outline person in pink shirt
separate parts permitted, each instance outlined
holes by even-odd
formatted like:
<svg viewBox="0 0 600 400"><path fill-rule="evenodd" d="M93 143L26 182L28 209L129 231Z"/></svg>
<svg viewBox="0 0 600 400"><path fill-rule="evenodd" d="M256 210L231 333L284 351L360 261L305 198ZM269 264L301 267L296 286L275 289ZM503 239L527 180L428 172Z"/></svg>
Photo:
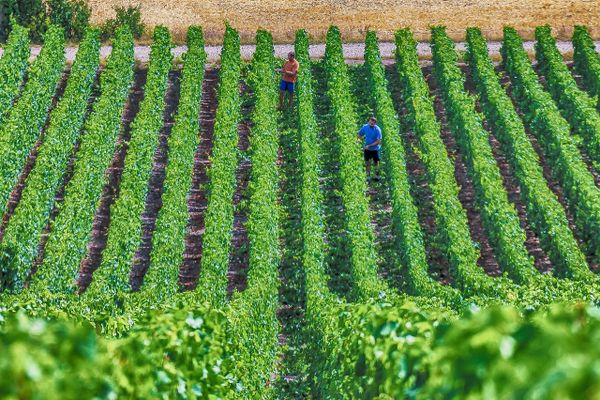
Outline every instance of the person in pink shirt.
<svg viewBox="0 0 600 400"><path fill-rule="evenodd" d="M288 59L282 69L279 69L276 71L282 74L282 78L280 84L279 111L282 110L284 105L284 98L287 91L288 102L288 106L291 108L293 104L293 99L294 95L295 85L299 68L299 62L295 59L295 55L292 51L288 55Z"/></svg>

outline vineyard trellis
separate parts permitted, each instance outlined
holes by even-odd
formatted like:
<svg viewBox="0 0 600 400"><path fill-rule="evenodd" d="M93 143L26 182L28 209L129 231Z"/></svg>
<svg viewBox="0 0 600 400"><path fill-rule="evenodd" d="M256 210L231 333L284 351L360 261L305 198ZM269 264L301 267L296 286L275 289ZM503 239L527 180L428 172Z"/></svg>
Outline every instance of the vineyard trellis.
<svg viewBox="0 0 600 400"><path fill-rule="evenodd" d="M528 216L555 268L556 272L566 275L570 273L576 276L578 271L586 271L588 267L584 255L578 247L568 223L565 211L548 186L539 163L539 158L527 136L525 129L510 99L501 86L488 53L484 38L478 29L468 29L468 59L481 100L482 107L487 119L491 123L494 135L499 139L508 156L515 174L522 188L521 195L527 207Z"/></svg>
<svg viewBox="0 0 600 400"><path fill-rule="evenodd" d="M141 219L145 206L152 164L158 143L158 134L163 125L163 118L168 75L172 62L170 35L167 29L158 26L155 30L147 79L144 89L144 98L140 106L140 110L133 121L131 136L128 144L118 196L110 208L110 221L106 246L102 254L102 260L94 275L91 285L86 289L86 296L98 301L98 307L111 304L111 299L130 288L129 273L135 252L140 245L142 236Z"/></svg>
<svg viewBox="0 0 600 400"><path fill-rule="evenodd" d="M68 79L67 87L56 109L52 111L49 125L44 135L43 142L39 149L35 164L28 176L19 203L5 230L0 248L2 253L10 255L11 259L5 265L16 272L18 289L22 286L38 254L38 246L41 234L47 223L54 203L55 195L64 176L67 165L85 119L88 105L99 64L100 34L98 30L89 29L86 33Z"/></svg>
<svg viewBox="0 0 600 400"><path fill-rule="evenodd" d="M105 173L115 149L117 137L121 130L121 119L130 86L133 79L133 39L128 29L122 27L115 36L114 45L107 68L100 77L101 95L94 105L93 110L86 122L79 149L76 154L73 174L65 189L65 194L56 219L52 222L48 241L44 250L44 258L34 279L53 292L77 292L76 279L80 262L84 258L96 208L107 179Z"/></svg>
<svg viewBox="0 0 600 400"><path fill-rule="evenodd" d="M0 96L0 124L3 124L15 99L19 93L26 72L29 53L29 33L28 29L17 24L12 31L4 47L5 52L3 56L0 60L0 86L2 89Z"/></svg>
<svg viewBox="0 0 600 400"><path fill-rule="evenodd" d="M0 63L0 121L5 117L0 144L4 219L0 231L0 346L1 393L24 399L36 392L69 398L85 384L86 396L102 398L333 398L337 399L392 398L436 399L541 397L555 399L600 393L597 359L600 354L598 251L600 244L600 189L595 181L594 146L597 114L591 97L580 89L556 47L549 27L538 27L535 70L515 29L506 27L499 67L492 62L481 30L468 28L465 64L460 65L455 46L443 27L432 27L432 60L419 60L413 33L405 28L395 34L395 64L388 66L382 60L376 31L366 32L364 65L346 63L340 30L329 28L324 60L311 60L308 31L296 31L294 46L299 64L294 107L277 110L277 60L271 32L259 29L251 63L242 61L240 34L227 24L219 67L208 64L202 28L190 27L178 87L169 29L156 26L149 65L135 66L132 32L122 27L116 32L106 66L100 62L100 32L88 28L62 91L59 85L64 66L62 31L53 26L45 36L44 49L26 72L27 29L15 27ZM374 112L382 129L382 182L367 181L357 130L362 107ZM575 71L584 76L584 88L593 96L596 61L585 27L575 28ZM487 240L504 275L485 273L478 238ZM150 237L149 266L136 272L136 256ZM550 274L537 271L531 251L547 255ZM189 250L201 263L198 277L184 268ZM145 226L146 209L159 196L155 225ZM209 182L197 186L199 149ZM215 103L204 75L220 77ZM161 156L166 160L163 181L151 183ZM202 213L200 235L191 235L193 213ZM206 198L206 208L190 204L195 190ZM86 264L92 251L102 252L98 265ZM122 157L123 173L115 179L115 160ZM446 268L451 275L448 284L434 272ZM37 362L33 377L21 357ZM6 201L16 192L16 208L9 212ZM91 274L91 285L82 284L82 274ZM248 160L242 146L249 131ZM144 68L148 79L133 79ZM234 260L245 251L249 261ZM189 240L202 242L190 251ZM336 234L345 241L338 251ZM110 204L108 216L98 211ZM584 138L581 147L572 132ZM503 152L509 166L500 165Z"/></svg>
<svg viewBox="0 0 600 400"><path fill-rule="evenodd" d="M525 120L543 148L546 158L552 167L553 174L560 182L564 190L570 207L575 215L577 228L586 239L586 251L597 259L600 236L594 234L600 226L600 190L596 185L570 133L570 127L568 123L561 115L550 94L544 91L522 46L522 41L513 28L505 28L505 37L502 49L503 63L513 83L513 96L518 103L524 115Z"/></svg>
<svg viewBox="0 0 600 400"><path fill-rule="evenodd" d="M197 27L190 27L188 34L188 43L189 49L185 56L179 108L174 127L168 141L169 150L164 183L163 206L159 212L152 241L151 258L150 266L144 278L143 292L159 301L173 295L178 290L177 281L185 247L185 237L188 218L187 198L192 186L193 155L199 143L199 113L206 56L202 30Z"/></svg>
<svg viewBox="0 0 600 400"><path fill-rule="evenodd" d="M11 111L9 116L3 125L0 142L0 171L2 178L0 189L0 214L4 216L7 208L7 202L12 191L26 162L27 157L34 146L48 117L48 112L51 106L54 94L63 72L64 60L64 41L62 29L53 25L45 35L45 44L40 55L36 60L28 72L28 79L17 102Z"/></svg>

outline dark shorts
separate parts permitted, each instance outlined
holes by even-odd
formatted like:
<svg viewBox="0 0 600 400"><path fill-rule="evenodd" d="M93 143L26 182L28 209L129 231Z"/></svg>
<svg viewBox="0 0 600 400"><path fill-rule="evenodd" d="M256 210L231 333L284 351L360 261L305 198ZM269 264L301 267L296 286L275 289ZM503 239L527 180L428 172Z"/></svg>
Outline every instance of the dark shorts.
<svg viewBox="0 0 600 400"><path fill-rule="evenodd" d="M288 82L284 80L281 80L280 85L280 87L279 87L281 91L286 91L290 93L294 93L295 85L293 82Z"/></svg>
<svg viewBox="0 0 600 400"><path fill-rule="evenodd" d="M365 161L374 160L375 163L378 163L380 160L380 155L378 150L364 150L364 157Z"/></svg>

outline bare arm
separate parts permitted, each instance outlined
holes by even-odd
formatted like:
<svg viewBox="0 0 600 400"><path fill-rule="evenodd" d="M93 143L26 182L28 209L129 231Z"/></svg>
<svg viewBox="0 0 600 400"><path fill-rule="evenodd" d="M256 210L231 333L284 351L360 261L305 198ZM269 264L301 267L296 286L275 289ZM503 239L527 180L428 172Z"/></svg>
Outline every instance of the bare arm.
<svg viewBox="0 0 600 400"><path fill-rule="evenodd" d="M291 69L285 69L284 67L284 72L287 76L291 77L295 77L297 75L298 69L299 68L297 65L293 65L292 64Z"/></svg>
<svg viewBox="0 0 600 400"><path fill-rule="evenodd" d="M381 139L379 139L370 144L364 147L367 148L368 148L372 146L376 146L380 144L381 143Z"/></svg>

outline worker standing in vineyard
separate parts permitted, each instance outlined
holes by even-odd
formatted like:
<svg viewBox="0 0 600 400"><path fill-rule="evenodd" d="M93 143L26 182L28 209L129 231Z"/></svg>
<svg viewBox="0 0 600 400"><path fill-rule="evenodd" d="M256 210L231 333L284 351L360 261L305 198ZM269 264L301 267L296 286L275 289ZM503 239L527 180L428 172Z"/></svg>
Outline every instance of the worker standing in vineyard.
<svg viewBox="0 0 600 400"><path fill-rule="evenodd" d="M379 181L379 170L380 152L382 137L382 132L380 128L377 124L376 116L370 116L368 123L362 126L358 133L359 140L363 140L364 159L366 164L366 173L369 180L371 176L371 159L373 162L376 170L374 180Z"/></svg>
<svg viewBox="0 0 600 400"><path fill-rule="evenodd" d="M291 108L293 104L293 99L294 95L295 85L299 68L299 64L295 57L294 51L288 54L288 60L284 65L282 69L277 69L277 73L278 72L282 74L282 78L280 84L279 111L283 109L284 101L284 97L287 91L288 99L288 106Z"/></svg>

